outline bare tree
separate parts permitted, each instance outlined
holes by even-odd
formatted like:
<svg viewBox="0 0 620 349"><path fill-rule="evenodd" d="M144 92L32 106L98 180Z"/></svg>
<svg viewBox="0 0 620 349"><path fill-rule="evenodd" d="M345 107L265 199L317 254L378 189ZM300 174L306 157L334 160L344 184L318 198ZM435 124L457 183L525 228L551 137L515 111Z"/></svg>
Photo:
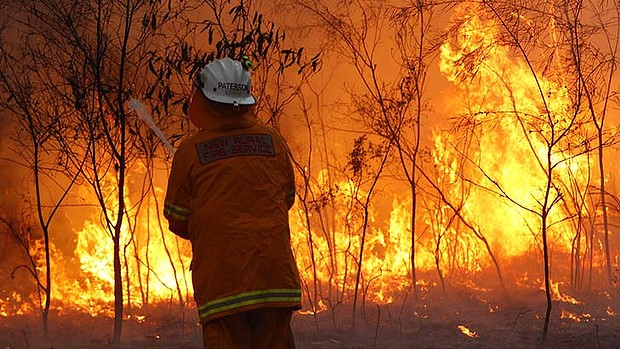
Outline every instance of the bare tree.
<svg viewBox="0 0 620 349"><path fill-rule="evenodd" d="M31 215L41 230L44 249L44 266L34 265L35 259L31 259L32 265L27 268L34 277L39 288L44 294L42 305L42 319L44 335L48 336L48 318L52 299L51 238L51 225L78 177L86 159L75 159L76 163L68 160L58 140L65 131L60 121L64 114L53 106L55 101L43 92L42 86L38 82L42 77L36 69L37 65L27 51L20 53L15 42L10 42L3 31L0 35L0 94L6 97L0 101L0 109L10 112L16 122L18 131L15 138L16 154L21 159L19 164L27 168L31 173L34 186L34 200ZM33 251L29 247L31 235L18 235L27 254ZM38 268L44 268L44 282L39 275ZM7 30L14 35L13 28ZM13 226L6 221L7 225Z"/></svg>
<svg viewBox="0 0 620 349"><path fill-rule="evenodd" d="M417 228L416 222L419 187L418 168L421 161L420 157L424 114L428 110L426 91L428 68L438 52L438 39L431 36L436 8L441 7L445 9L452 5L448 4L442 5L433 1L413 0L402 6L398 6L391 9L391 22L395 32L395 44L399 54L397 59L401 62L403 73L399 80L396 102L401 107L395 110L394 119L386 118L387 129L392 133L396 141L396 147L403 170L411 191L411 262L412 284L415 297L418 298L415 245Z"/></svg>
<svg viewBox="0 0 620 349"><path fill-rule="evenodd" d="M51 0L31 2L27 1L12 4L17 14L16 21L25 34L23 44L26 52L31 58L32 69L38 73L36 83L54 102L51 106L64 116L51 128L61 138L58 143L65 147L64 156L75 164L86 157L87 165L80 169L82 176L92 187L101 211L102 223L114 244L113 258L115 303L114 342L120 342L123 316L123 296L121 260L121 237L123 230L125 213L127 172L135 162L137 152L131 148L139 134L130 132L131 120L127 112L126 103L133 94L145 89L146 52L160 44L159 35L166 30L164 25L177 16L186 5L182 3L179 8L167 1L80 1L71 3ZM44 110L51 105L39 105Z"/></svg>
<svg viewBox="0 0 620 349"><path fill-rule="evenodd" d="M488 126L489 130L507 130L506 125L512 125L512 131L518 130L524 146L531 153L532 165L537 169L539 178L532 189L537 193L532 198L519 197L483 163L468 156L473 166L483 177L469 180L477 186L507 200L529 214L538 217L539 226L533 230L536 237L540 236L540 246L543 259L543 270L547 307L542 336L546 340L552 307L550 242L549 238L555 229L580 217L575 211L582 205L587 185L576 181L576 173L570 171L570 164L583 160L591 149L587 146L594 138L588 127L587 116L582 107L583 96L583 82L576 75L556 74L557 71L574 71L576 60L563 59L570 50L558 30L565 7L554 4L526 7L515 3L486 1L479 7L472 5L463 16L465 25L470 26L465 38L470 46L453 57L456 68L453 74L460 81L474 84L491 78L497 81L496 89L502 94L503 101L495 104L503 106L495 110L473 109L470 115L469 131ZM487 60L496 56L498 45L512 48L517 68L512 72L519 72L529 85L528 92L535 107L525 104L520 98L522 91L509 70L500 65L488 65ZM483 29L469 20L481 18L489 25ZM554 25L549 27L549 17Z"/></svg>
<svg viewBox="0 0 620 349"><path fill-rule="evenodd" d="M613 283L612 266L609 235L609 224L607 198L608 194L606 187L605 150L617 138L617 134L609 134L605 126L610 105L613 101L614 91L612 85L616 76L618 53L620 42L620 6L614 2L597 2L588 3L587 14L585 5L583 1L572 2L562 1L557 6L557 14L562 36L562 44L567 52L565 57L568 61L571 73L575 76L575 102L584 107L587 111L596 130L596 146L600 193L600 210L602 214L607 279L608 287L612 289Z"/></svg>
<svg viewBox="0 0 620 349"><path fill-rule="evenodd" d="M376 136L384 139L392 147L401 173L411 192L410 228L411 232L411 285L417 300L418 295L416 269L416 220L419 174L419 156L421 148L423 123L428 107L425 95L427 69L437 52L439 40L431 37L434 10L441 5L432 1L408 1L396 7L385 1L358 1L333 5L320 1L298 2L302 8L317 18L320 29L326 32L337 52L344 57L359 79L361 88L351 88L349 92L353 105L360 106L355 114L358 127L364 126ZM384 54L383 44L392 47L391 56ZM387 33L393 41L384 42Z"/></svg>
<svg viewBox="0 0 620 349"><path fill-rule="evenodd" d="M352 322L355 329L357 302L361 284L363 284L362 277L362 273L364 261L364 253L367 241L370 221L370 207L372 200L377 188L377 185L386 166L392 147L392 143L388 142L384 145L373 145L371 141L366 145L366 136L361 136L355 140L353 148L349 154L349 159L348 164L353 178L355 205L360 207L362 211L361 220L362 218L361 226L359 251L356 260L356 270L355 283L352 308ZM374 167L370 165L376 159L379 163Z"/></svg>
<svg viewBox="0 0 620 349"><path fill-rule="evenodd" d="M620 39L617 34L620 29L618 15L619 9L617 4L603 2L589 6L590 15L586 15L583 1L573 2L561 1L546 6L548 13L545 18L552 17L557 27L548 29L556 35L549 62L557 62L560 67L555 67L550 63L546 67L551 71L562 69L570 73L568 79L563 79L572 103L569 107L566 115L552 109L549 104L553 99L540 83L542 74L536 72L528 47L536 46L524 39L522 23L511 14L516 10L524 17L535 16L540 9L534 7L525 9L518 5L510 5L486 3L507 33L509 39L526 61L535 80L546 115L543 132L535 131L544 141L547 146L547 155L543 167L547 176L547 183L540 213L545 267L545 284L547 299L547 309L543 331L543 340L546 339L552 305L549 288L549 265L546 229L553 224L548 220L551 209L557 203L565 199L554 172L560 171L560 166L574 156L591 151L588 145L592 140L585 117L590 116L590 124L596 129L596 145L601 195L600 200L603 222L607 280L607 285L611 290L613 278L612 274L605 185L604 148L613 142L615 135L606 133L605 122L612 94L611 84L615 76L618 47ZM602 45L598 45L597 33L601 33ZM558 153L565 154L561 160L556 159Z"/></svg>

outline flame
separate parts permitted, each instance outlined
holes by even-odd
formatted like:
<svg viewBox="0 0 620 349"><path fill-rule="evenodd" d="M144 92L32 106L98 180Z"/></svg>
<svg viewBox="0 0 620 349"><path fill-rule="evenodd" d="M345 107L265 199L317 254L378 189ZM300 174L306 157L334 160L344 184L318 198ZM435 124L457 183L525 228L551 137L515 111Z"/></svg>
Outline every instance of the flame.
<svg viewBox="0 0 620 349"><path fill-rule="evenodd" d="M7 317L11 315L22 315L32 313L34 309L35 299L31 298L25 299L17 292L12 292L12 294L0 300L0 317Z"/></svg>
<svg viewBox="0 0 620 349"><path fill-rule="evenodd" d="M441 46L440 68L446 78L460 88L462 96L461 105L454 106L455 110L461 110L463 115L456 118L459 125L475 124L478 131L473 139L476 143L467 147L459 139L465 136L457 132L434 134L433 160L437 174L437 182L453 205L463 205L460 214L488 239L494 253L505 259L524 256L536 251L540 243L540 217L522 208L540 211L545 186L548 178L543 170L548 150L545 139L552 132L548 124L532 116L545 114L538 87L543 90L554 127L559 128L568 127L572 102L561 78L553 81L540 73L535 77L524 60L510 53L509 48L499 45L497 23L479 16L476 8L462 6L460 17L464 22L455 42L447 42ZM579 149L572 150L568 144L562 144L567 150L551 153L555 183L584 190L588 185L590 166L587 156L579 155ZM585 217L589 216L590 207L582 205L578 212L568 211L569 203L553 207L548 217L548 237L555 254L570 254L576 223L569 218L578 213ZM439 203L429 213L426 222L433 230L463 240L462 244L479 246L480 242L458 235L453 224L447 224L452 210ZM470 256L474 259L467 265L469 270L476 271L488 264L488 258L483 250L479 248ZM579 145L582 129L577 129L573 135ZM469 185L461 178L465 178L480 185Z"/></svg>
<svg viewBox="0 0 620 349"><path fill-rule="evenodd" d="M176 299L180 304L190 297L191 279L188 268L191 258L191 248L188 242L178 239L167 231L167 225L158 209L163 204L155 205L152 200L145 198L145 204L138 209L133 205L130 193L126 202L129 211L121 232L121 257L123 288L123 298L126 305L142 308L150 303L167 302ZM94 210L84 222L73 222L78 228L74 231L75 237L74 250L67 254L65 249L58 248L52 240L51 249L52 305L55 310L78 310L95 316L101 314L112 315L114 298L113 251L113 243L110 233L102 226L100 213ZM37 299L34 294L23 300L21 295L15 293L0 300L0 315L30 313L45 300L45 294L41 294L41 300ZM30 253L37 260L38 272L42 279L45 275L44 262L44 250L42 240L33 240ZM106 178L105 185L106 197L113 197L114 189L117 184L114 178ZM88 187L81 187L78 191L80 197L87 198L92 196ZM140 166L132 171L136 179L145 174L146 168ZM114 221L115 205L111 200L107 205ZM156 195L163 198L163 191L159 186Z"/></svg>
<svg viewBox="0 0 620 349"><path fill-rule="evenodd" d="M606 310L607 315L611 316L615 316L618 314L612 310L610 306L608 306Z"/></svg>
<svg viewBox="0 0 620 349"><path fill-rule="evenodd" d="M558 282L550 281L550 289L553 301L554 300L556 300L564 303L575 304L581 304L583 303L579 301L571 296L566 294L562 294L559 289L560 287L561 282ZM544 284L540 289L544 290Z"/></svg>
<svg viewBox="0 0 620 349"><path fill-rule="evenodd" d="M471 338L476 338L480 336L476 333L477 332L471 330L467 327L463 325L459 325L458 328L463 334Z"/></svg>
<svg viewBox="0 0 620 349"><path fill-rule="evenodd" d="M291 212L292 243L302 278L310 284L316 271L319 288L327 291L321 296L332 300L351 297L356 281L358 252L361 246L362 214L356 200L367 194L350 181L342 181L333 186L338 188L330 206L317 207L306 217L305 211L297 204ZM402 219L407 216L407 206L395 200L390 217L390 225L384 229L375 227L375 211L372 207L369 211L371 225L368 227L362 266L363 284L366 289L364 296L368 300L382 304L390 304L393 300L393 295L410 287L410 225ZM326 182L327 173L323 172L320 176L316 190L329 187ZM321 217L331 220L331 230L319 225ZM314 250L314 262L309 247ZM312 247L308 245L312 236Z"/></svg>
<svg viewBox="0 0 620 349"><path fill-rule="evenodd" d="M158 208L163 207L161 203L154 205L152 200L147 199L147 204L129 216L133 219L126 220L121 233L121 260L124 291L124 298L134 306L141 307L151 302L168 301L179 297L178 290L191 288L191 278L188 268L191 257L191 248L188 242L177 238L166 230L167 224ZM113 290L114 280L112 260L113 252L113 242L109 233L102 229L99 216L94 216L84 223L81 230L77 232L77 240L74 258L78 260L82 277L79 284L65 285L59 280L61 287L56 296L60 299L67 297L76 306L84 306L93 315L110 310L106 305L113 301ZM145 174L146 168L134 169L134 174ZM93 298L105 306L99 309L92 303ZM163 190L159 187L155 190L158 197L163 197ZM129 197L126 203L127 207L134 207ZM76 294L75 290L83 290L83 294ZM114 186L114 180L109 184Z"/></svg>
<svg viewBox="0 0 620 349"><path fill-rule="evenodd" d="M561 314L560 318L563 319L568 319L572 320L576 322L580 322L584 321L587 322L591 320L592 318L591 314L587 313L583 313L579 314L573 313L564 309L561 309Z"/></svg>
<svg viewBox="0 0 620 349"><path fill-rule="evenodd" d="M575 314L565 310L566 309L562 309L561 312L561 319L570 319L575 321L576 322L581 322L581 319Z"/></svg>

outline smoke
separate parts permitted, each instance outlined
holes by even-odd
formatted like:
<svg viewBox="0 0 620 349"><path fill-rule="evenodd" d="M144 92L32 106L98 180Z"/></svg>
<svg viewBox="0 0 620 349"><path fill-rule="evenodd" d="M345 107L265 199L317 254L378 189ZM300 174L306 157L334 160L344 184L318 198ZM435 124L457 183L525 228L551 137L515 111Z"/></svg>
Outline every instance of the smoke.
<svg viewBox="0 0 620 349"><path fill-rule="evenodd" d="M15 143L15 139L19 137L13 117L7 111L0 113L0 165L3 169L0 173L0 195L3 199L0 205L0 211L7 213L18 214L21 210L24 203L22 194L26 190L25 181L29 175L28 168L24 166L23 159L18 156L19 149Z"/></svg>
<svg viewBox="0 0 620 349"><path fill-rule="evenodd" d="M161 130L157 126L151 116L147 111L143 103L136 99L132 99L128 102L128 106L130 110L135 111L139 119L146 123L160 140L161 140L166 147L167 147L171 154L175 154L175 150L165 136Z"/></svg>

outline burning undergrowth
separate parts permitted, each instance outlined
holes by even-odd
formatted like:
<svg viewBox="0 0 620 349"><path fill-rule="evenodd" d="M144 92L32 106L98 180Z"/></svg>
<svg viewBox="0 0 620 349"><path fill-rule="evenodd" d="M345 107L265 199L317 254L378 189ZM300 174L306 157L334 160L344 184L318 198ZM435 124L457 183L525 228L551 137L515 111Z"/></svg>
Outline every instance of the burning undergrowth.
<svg viewBox="0 0 620 349"><path fill-rule="evenodd" d="M618 300L604 294L582 297L568 297L554 301L554 314L551 331L545 346L541 341L541 327L545 310L543 290L522 288L507 298L496 293L462 287L452 287L446 292L430 291L423 293L417 306L411 299L387 304L366 305L359 313L354 329L351 324L351 304L344 303L316 314L298 313L294 316L293 325L298 348L334 349L339 348L482 348L617 348L620 343L620 335L616 332L620 322L617 312L620 307ZM50 336L48 342L43 339L39 318L36 314L18 315L0 318L0 348L109 348L113 318L106 316L97 316L70 310L56 310L51 313ZM117 348L201 348L201 333L195 310L190 306L182 308L175 304L158 304L143 310L129 311L125 318L122 342Z"/></svg>

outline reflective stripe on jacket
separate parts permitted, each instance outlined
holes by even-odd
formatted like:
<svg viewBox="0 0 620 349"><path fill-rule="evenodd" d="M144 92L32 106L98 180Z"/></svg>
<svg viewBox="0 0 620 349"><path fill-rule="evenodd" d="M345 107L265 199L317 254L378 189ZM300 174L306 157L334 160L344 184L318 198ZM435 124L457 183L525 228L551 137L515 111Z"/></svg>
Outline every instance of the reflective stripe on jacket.
<svg viewBox="0 0 620 349"><path fill-rule="evenodd" d="M296 303L301 301L301 289L267 289L263 290L254 291L223 298L208 302L198 307L200 318L208 318L210 315L225 312L230 312L240 308L245 308L252 305L263 305L268 304L275 305L283 303Z"/></svg>
<svg viewBox="0 0 620 349"><path fill-rule="evenodd" d="M163 213L167 219L188 220L188 236L192 245L193 259L191 265L194 295L202 322L243 311L269 307L289 307L297 309L301 307L301 295L299 275L291 248L288 220L288 211L294 191L294 179L292 167L284 143L276 131L266 126L255 124L249 127L222 132L202 131L186 140L176 151L171 170Z"/></svg>

